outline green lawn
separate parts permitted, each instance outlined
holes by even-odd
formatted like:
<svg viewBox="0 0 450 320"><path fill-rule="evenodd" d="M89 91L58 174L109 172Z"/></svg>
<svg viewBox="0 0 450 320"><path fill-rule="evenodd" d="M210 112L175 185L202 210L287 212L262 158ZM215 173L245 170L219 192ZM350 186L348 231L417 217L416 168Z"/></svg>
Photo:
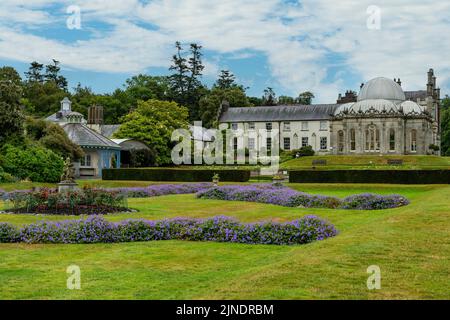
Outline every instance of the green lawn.
<svg viewBox="0 0 450 320"><path fill-rule="evenodd" d="M0 299L243 299L439 299L450 299L448 287L450 280L450 207L449 202L450 186L359 185L289 184L293 188L312 193L332 195L341 197L360 192L399 193L408 197L412 203L406 207L380 211L359 211L320 209L299 209L252 203L199 200L192 195L177 195L143 199L129 199L129 206L138 209L139 213L110 215L107 219L115 221L131 218L158 219L177 216L208 217L219 215L233 216L244 222L265 220L288 221L309 214L316 214L333 222L341 233L335 238L300 246L273 246L172 241L137 243L85 245L46 245L0 244ZM81 269L82 290L74 291L66 289L66 267L76 263ZM366 288L367 269L371 264L380 266L382 274L382 290L370 291ZM43 216L2 214L0 220L20 224L43 220ZM62 217L44 217L55 221ZM125 185L136 184L131 182L120 182Z"/></svg>
<svg viewBox="0 0 450 320"><path fill-rule="evenodd" d="M341 169L371 169L375 170L386 169L405 169L409 170L426 169L450 169L450 157L424 156L416 156L410 155L404 156L400 155L386 156L353 155L345 156L341 155L337 156L324 156L304 157L283 162L280 166L282 169L289 170L300 170L311 169L313 160L317 160L322 159L327 160L327 165L317 165L316 169L330 170ZM403 165L388 165L387 163L388 159L403 159Z"/></svg>

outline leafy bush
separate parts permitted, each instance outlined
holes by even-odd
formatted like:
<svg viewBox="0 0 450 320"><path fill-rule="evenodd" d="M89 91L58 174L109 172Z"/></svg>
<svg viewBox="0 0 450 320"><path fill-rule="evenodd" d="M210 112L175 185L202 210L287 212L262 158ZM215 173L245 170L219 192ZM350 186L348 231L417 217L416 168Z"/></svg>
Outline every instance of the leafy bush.
<svg viewBox="0 0 450 320"><path fill-rule="evenodd" d="M255 202L279 205L283 206L292 207L319 208L327 208L334 209L338 208L345 209L371 210L393 208L403 206L410 203L407 199L399 195L386 196L366 194L360 195L355 195L342 200L338 198L319 195L312 195L294 190L283 186L277 186L270 184L255 184L253 185L215 187L199 191L196 196L199 198L208 199Z"/></svg>
<svg viewBox="0 0 450 320"><path fill-rule="evenodd" d="M302 147L293 155L297 156L297 155L301 157L306 156L314 156L315 152L312 147L312 146L309 145L307 146Z"/></svg>
<svg viewBox="0 0 450 320"><path fill-rule="evenodd" d="M235 220L227 217L217 217L206 219L196 219L180 218L156 221L136 220L130 220L119 223L108 222L101 217L96 216L81 220L72 220L61 222L43 222L24 226L20 229L8 224L0 224L0 242L51 243L103 243L172 240L203 241L228 242L252 244L283 245L303 244L336 236L338 232L333 225L315 216L307 216L289 223L280 223L270 222L247 224L242 224Z"/></svg>
<svg viewBox="0 0 450 320"><path fill-rule="evenodd" d="M29 179L35 182L59 182L63 169L64 164L62 158L50 150L39 146L35 146L27 145L22 147L7 145L3 149L2 166L6 172L20 179Z"/></svg>
<svg viewBox="0 0 450 320"><path fill-rule="evenodd" d="M10 174L5 172L3 168L1 166L0 169L0 183L7 183L14 182L16 179Z"/></svg>
<svg viewBox="0 0 450 320"><path fill-rule="evenodd" d="M51 150L60 156L64 158L70 157L71 159L76 160L82 157L84 153L80 146L70 140L64 130L60 125L40 119L34 119L28 116L25 126L28 137L39 142L43 146Z"/></svg>
<svg viewBox="0 0 450 320"><path fill-rule="evenodd" d="M211 181L211 177L216 173L220 174L221 181L234 182L247 182L250 178L250 170L208 170L196 169L160 168L124 168L122 169L104 169L102 172L102 178L105 180L125 180L148 181L172 181L195 182L207 182Z"/></svg>

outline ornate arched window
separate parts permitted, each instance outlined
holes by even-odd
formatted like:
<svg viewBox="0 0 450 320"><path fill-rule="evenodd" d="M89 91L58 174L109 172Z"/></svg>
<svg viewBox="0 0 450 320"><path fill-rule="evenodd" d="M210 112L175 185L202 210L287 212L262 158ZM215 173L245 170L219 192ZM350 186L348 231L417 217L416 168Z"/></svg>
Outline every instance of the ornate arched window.
<svg viewBox="0 0 450 320"><path fill-rule="evenodd" d="M379 151L380 149L380 131L374 124L368 126L365 132L366 147L366 151Z"/></svg>
<svg viewBox="0 0 450 320"><path fill-rule="evenodd" d="M391 151L395 151L396 149L396 136L395 129L390 129L389 134L389 150Z"/></svg>
<svg viewBox="0 0 450 320"><path fill-rule="evenodd" d="M350 149L351 151L355 151L356 149L356 133L355 129L351 129L350 132Z"/></svg>
<svg viewBox="0 0 450 320"><path fill-rule="evenodd" d="M343 130L339 130L338 133L338 152L342 153L343 151L344 153L344 132Z"/></svg>
<svg viewBox="0 0 450 320"><path fill-rule="evenodd" d="M416 152L417 150L417 130L413 129L412 131L411 129L411 152Z"/></svg>

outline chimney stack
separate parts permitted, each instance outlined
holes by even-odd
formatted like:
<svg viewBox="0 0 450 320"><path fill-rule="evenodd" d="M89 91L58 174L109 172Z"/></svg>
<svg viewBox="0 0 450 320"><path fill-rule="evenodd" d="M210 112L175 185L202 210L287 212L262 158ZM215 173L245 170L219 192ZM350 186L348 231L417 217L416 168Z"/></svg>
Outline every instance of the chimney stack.
<svg viewBox="0 0 450 320"><path fill-rule="evenodd" d="M88 108L88 124L98 125L102 125L103 123L103 106L100 106L94 105Z"/></svg>

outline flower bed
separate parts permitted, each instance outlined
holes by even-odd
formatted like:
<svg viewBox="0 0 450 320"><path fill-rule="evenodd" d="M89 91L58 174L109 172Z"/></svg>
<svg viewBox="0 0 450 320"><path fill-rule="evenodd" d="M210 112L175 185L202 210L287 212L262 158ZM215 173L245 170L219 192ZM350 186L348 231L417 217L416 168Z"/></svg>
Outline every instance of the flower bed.
<svg viewBox="0 0 450 320"><path fill-rule="evenodd" d="M393 208L408 205L409 201L404 197L397 195L388 195L384 196L373 194L368 193L364 194L350 196L344 199L341 207L344 209L370 210Z"/></svg>
<svg viewBox="0 0 450 320"><path fill-rule="evenodd" d="M0 242L5 243L23 242L28 243L64 243L68 244L85 243L107 243L170 240L207 241L255 244L288 245L303 244L336 236L338 232L333 225L315 216L306 216L298 220L287 223L266 222L262 223L242 224L235 220L227 217L216 217L208 219L191 219L181 218L157 221L135 220L129 220L119 223L108 222L98 215L84 220L72 220L61 222L44 222L27 225L21 228L5 223L0 223Z"/></svg>
<svg viewBox="0 0 450 320"><path fill-rule="evenodd" d="M135 187L119 188L115 188L103 189L109 191L118 191L126 195L130 198L139 198L159 196L177 194L192 194L211 187L213 186L212 183L196 183L192 184L166 184L152 185L145 187Z"/></svg>
<svg viewBox="0 0 450 320"><path fill-rule="evenodd" d="M128 211L127 200L126 195L116 191L110 191L88 188L84 188L81 190L64 192L60 193L53 189L44 189L37 191L18 191L9 193L7 197L8 201L7 203L10 207L6 209L6 212L17 213L50 214L68 215L95 214L103 214Z"/></svg>
<svg viewBox="0 0 450 320"><path fill-rule="evenodd" d="M276 186L268 184L256 184L252 185L230 186L215 187L200 191L195 195L199 198L206 199L256 202L292 207L319 208L371 210L393 208L403 206L410 203L405 197L398 195L391 195L385 196L369 194L356 195L342 199L327 196L317 195L313 195L301 192L282 186Z"/></svg>

